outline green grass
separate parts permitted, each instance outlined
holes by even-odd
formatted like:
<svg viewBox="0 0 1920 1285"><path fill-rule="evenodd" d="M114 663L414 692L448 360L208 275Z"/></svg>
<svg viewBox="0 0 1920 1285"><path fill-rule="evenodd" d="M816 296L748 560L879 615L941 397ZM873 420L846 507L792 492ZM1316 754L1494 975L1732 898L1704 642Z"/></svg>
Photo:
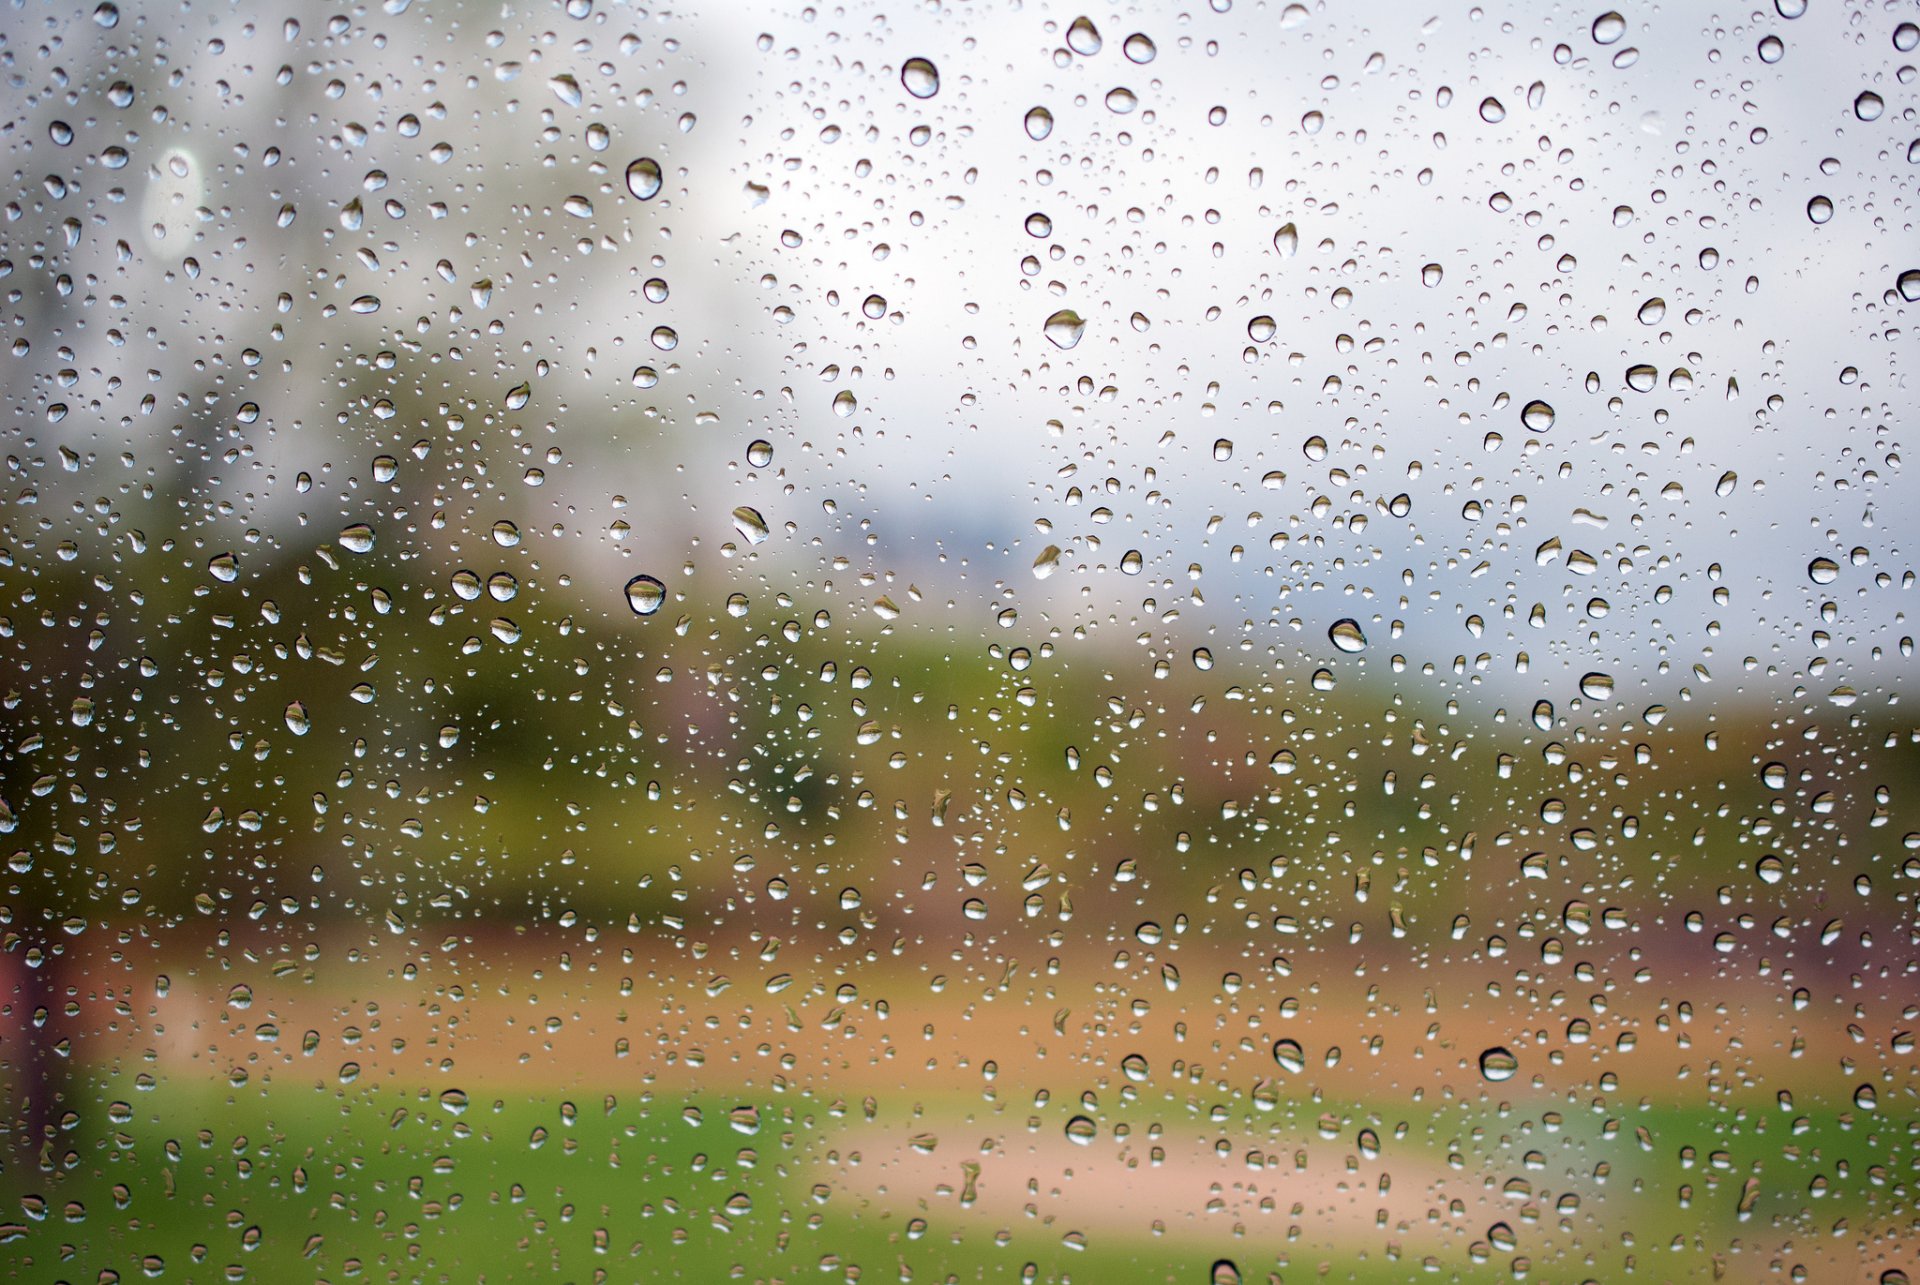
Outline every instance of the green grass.
<svg viewBox="0 0 1920 1285"><path fill-rule="evenodd" d="M1753 1243L1826 1237L1838 1217L1863 1234L1889 1217L1891 1194L1865 1180L1868 1163L1907 1167L1907 1132L1891 1120L1841 1129L1834 1109L1801 1111L1814 1123L1794 1136L1789 1117L1767 1121L1764 1135L1722 1113L1657 1110L1628 1115L1614 1138L1601 1137L1598 1117L1575 1116L1546 1136L1500 1137L1518 1126L1488 1119L1484 1140L1469 1143L1453 1194L1466 1196L1466 1212L1331 1245L1325 1233L1281 1207L1236 1229L1232 1214L1189 1219L1186 1198L1169 1202L1166 1236L1145 1227L1093 1231L1084 1250L1065 1244L1066 1224L1038 1217L961 1208L951 1196L844 1181L855 1162L882 1163L908 1132L939 1132L957 1182L964 1144L983 1133L962 1104L935 1100L913 1129L804 1096L760 1102L757 1128L735 1128L732 1099L651 1099L644 1093L472 1102L457 1116L430 1094L277 1085L234 1093L168 1081L109 1118L121 1082L100 1080L74 1098L94 1103L54 1149L57 1173L15 1163L0 1183L9 1204L3 1258L13 1280L133 1280L462 1282L1019 1280L1030 1264L1035 1281L1207 1282L1215 1258L1233 1257L1246 1281L1511 1280L1513 1254L1475 1263L1467 1247L1506 1220L1542 1279L1609 1278L1630 1252L1665 1278L1707 1271L1710 1255L1740 1236ZM1578 1214L1500 1192L1498 1180L1525 1173L1535 1188L1582 1193ZM1756 1160L1765 1172L1762 1203L1745 1224L1734 1213L1740 1185ZM1805 1184L1849 1156L1853 1177L1815 1200ZM1364 1185L1399 1158L1436 1157L1423 1145L1389 1152L1359 1170ZM1605 1184L1576 1181L1573 1150L1584 1167L1605 1158L1613 1169ZM1021 1123L1003 1118L984 1127L1022 1141ZM1248 1179L1238 1162L1221 1162L1223 1184ZM1522 1158L1536 1148L1549 1160L1531 1173ZM1674 1195L1685 1181L1697 1191L1684 1209ZM1636 1141L1634 1125L1648 1126L1651 1150ZM1697 1149L1692 1168L1682 1168L1681 1146Z"/></svg>

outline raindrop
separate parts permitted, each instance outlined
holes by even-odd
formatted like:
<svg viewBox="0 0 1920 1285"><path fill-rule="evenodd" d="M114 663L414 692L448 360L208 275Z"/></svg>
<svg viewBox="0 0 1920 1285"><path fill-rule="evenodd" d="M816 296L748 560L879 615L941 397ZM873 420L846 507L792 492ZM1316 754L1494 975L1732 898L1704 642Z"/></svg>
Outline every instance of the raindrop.
<svg viewBox="0 0 1920 1285"><path fill-rule="evenodd" d="M1291 221L1280 227L1273 236L1273 244L1276 251L1284 258L1293 258L1298 251L1299 237L1296 225Z"/></svg>
<svg viewBox="0 0 1920 1285"><path fill-rule="evenodd" d="M1592 24L1591 33L1594 42L1603 46L1612 45L1622 38L1625 33L1627 25L1623 16L1616 11L1609 11L1595 18Z"/></svg>
<svg viewBox="0 0 1920 1285"><path fill-rule="evenodd" d="M337 537L341 546L351 552L358 554L365 554L371 551L375 543L375 536L372 528L363 523L355 523L343 528Z"/></svg>
<svg viewBox="0 0 1920 1285"><path fill-rule="evenodd" d="M662 171L658 162L652 158L642 157L630 163L625 172L626 186L631 195L640 200L650 200L660 193L663 183Z"/></svg>
<svg viewBox="0 0 1920 1285"><path fill-rule="evenodd" d="M1069 1120L1065 1128L1065 1134L1069 1141L1077 1145L1084 1146L1090 1145L1097 1138L1098 1128L1094 1121L1083 1115L1076 1115Z"/></svg>
<svg viewBox="0 0 1920 1285"><path fill-rule="evenodd" d="M1806 209L1808 219L1816 225L1823 225L1830 221L1834 213L1834 207L1831 199L1823 195L1817 195L1808 201Z"/></svg>
<svg viewBox="0 0 1920 1285"><path fill-rule="evenodd" d="M1042 141L1052 133L1054 119L1050 111L1044 106L1035 106L1026 113L1024 120L1025 131L1033 141Z"/></svg>
<svg viewBox="0 0 1920 1285"><path fill-rule="evenodd" d="M1598 672L1590 672L1583 675L1579 681L1579 688L1582 694L1589 699L1600 701L1611 699L1614 688L1614 679L1610 675Z"/></svg>
<svg viewBox="0 0 1920 1285"><path fill-rule="evenodd" d="M1879 118L1884 110L1884 102L1880 95L1872 91L1863 91L1854 99L1853 110L1857 118L1864 122L1870 122Z"/></svg>
<svg viewBox="0 0 1920 1285"><path fill-rule="evenodd" d="M908 93L917 99L929 99L937 93L940 87L939 73L934 64L924 57L912 57L902 65L901 80Z"/></svg>
<svg viewBox="0 0 1920 1285"><path fill-rule="evenodd" d="M771 463L773 456L773 448L771 443L763 439L756 439L748 445L746 452L746 460L755 467L765 467Z"/></svg>
<svg viewBox="0 0 1920 1285"><path fill-rule="evenodd" d="M1153 41L1143 33L1135 33L1128 36L1123 43L1123 53L1132 62L1143 65L1152 62L1158 52Z"/></svg>
<svg viewBox="0 0 1920 1285"><path fill-rule="evenodd" d="M1525 427L1534 432L1544 432L1552 428L1555 421L1555 410L1550 404L1542 400L1536 399L1527 402L1522 408L1521 417Z"/></svg>
<svg viewBox="0 0 1920 1285"><path fill-rule="evenodd" d="M1637 315L1639 321L1646 325L1654 325L1663 320L1666 310L1666 304L1663 298L1656 296L1645 301L1638 310Z"/></svg>
<svg viewBox="0 0 1920 1285"><path fill-rule="evenodd" d="M1084 57L1090 57L1099 53L1103 46L1103 40L1091 19L1083 15L1075 19L1070 25L1066 34L1066 43L1073 52Z"/></svg>
<svg viewBox="0 0 1920 1285"><path fill-rule="evenodd" d="M1299 1073L1304 1067L1305 1060L1303 1051L1299 1043L1291 1039L1279 1039L1273 1046L1272 1055L1276 1063L1283 1069L1292 1073Z"/></svg>
<svg viewBox="0 0 1920 1285"><path fill-rule="evenodd" d="M1506 118L1506 108L1496 97L1488 96L1481 101L1479 108L1480 119L1490 124L1498 124Z"/></svg>
<svg viewBox="0 0 1920 1285"><path fill-rule="evenodd" d="M1332 625L1329 629L1329 638L1337 649L1345 653L1359 653L1367 647L1368 642L1359 624L1353 618L1343 618Z"/></svg>
<svg viewBox="0 0 1920 1285"><path fill-rule="evenodd" d="M770 535L770 530L764 518L758 510L748 506L741 506L734 509L731 516L733 525L737 531L753 545L757 545L766 541Z"/></svg>
<svg viewBox="0 0 1920 1285"><path fill-rule="evenodd" d="M1137 96L1127 87L1115 87L1105 96L1105 103L1108 109L1116 114L1128 114L1135 110L1137 103Z"/></svg>
<svg viewBox="0 0 1920 1285"><path fill-rule="evenodd" d="M636 615L647 616L659 610L665 599L665 587L661 581L650 575L635 575L625 586L626 597L631 609Z"/></svg>
<svg viewBox="0 0 1920 1285"><path fill-rule="evenodd" d="M1840 571L1838 564L1832 559L1825 557L1815 557L1808 565L1807 571L1810 580L1816 585L1825 586L1837 581Z"/></svg>
<svg viewBox="0 0 1920 1285"><path fill-rule="evenodd" d="M1637 392L1649 392L1656 386L1658 375L1657 369L1649 364L1635 364L1626 371L1625 380L1629 388Z"/></svg>
<svg viewBox="0 0 1920 1285"><path fill-rule="evenodd" d="M1483 1077L1490 1082L1501 1082L1512 1078L1518 1070L1518 1062L1514 1055L1504 1047L1494 1046L1483 1051L1479 1057L1479 1069Z"/></svg>
<svg viewBox="0 0 1920 1285"><path fill-rule="evenodd" d="M238 576L237 560L232 552L225 552L212 556L208 562L208 570L210 575L217 580L227 583L233 582Z"/></svg>
<svg viewBox="0 0 1920 1285"><path fill-rule="evenodd" d="M1044 324L1044 334L1055 346L1063 350L1073 349L1081 340L1086 325L1083 320L1075 311L1063 309L1051 314Z"/></svg>
<svg viewBox="0 0 1920 1285"><path fill-rule="evenodd" d="M283 713L286 725L295 736L305 736L310 729L311 724L306 708L302 702L296 700L287 704Z"/></svg>
<svg viewBox="0 0 1920 1285"><path fill-rule="evenodd" d="M1442 283L1444 276L1444 268L1438 263L1428 263L1421 268L1421 279L1423 286L1430 288L1438 287Z"/></svg>

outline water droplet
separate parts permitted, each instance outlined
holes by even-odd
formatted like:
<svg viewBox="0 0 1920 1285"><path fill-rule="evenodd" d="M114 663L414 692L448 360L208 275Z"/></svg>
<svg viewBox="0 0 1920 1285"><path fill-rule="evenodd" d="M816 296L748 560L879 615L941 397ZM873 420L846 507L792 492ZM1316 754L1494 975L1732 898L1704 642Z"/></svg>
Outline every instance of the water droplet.
<svg viewBox="0 0 1920 1285"><path fill-rule="evenodd" d="M1625 380L1629 388L1637 392L1647 392L1652 390L1658 382L1658 372L1654 366L1646 364L1637 364L1628 368L1625 374Z"/></svg>
<svg viewBox="0 0 1920 1285"><path fill-rule="evenodd" d="M1438 263L1428 263L1421 268L1421 279L1423 286L1430 288L1438 287L1442 283L1444 276L1444 270L1442 265Z"/></svg>
<svg viewBox="0 0 1920 1285"><path fill-rule="evenodd" d="M1614 688L1614 680L1611 675L1598 672L1590 672L1583 675L1579 681L1579 688L1582 694L1589 699L1602 701L1611 699Z"/></svg>
<svg viewBox="0 0 1920 1285"><path fill-rule="evenodd" d="M1490 1082L1501 1082L1512 1078L1518 1071L1518 1061L1510 1051L1500 1046L1494 1046L1483 1051L1479 1058L1479 1069L1483 1077Z"/></svg>
<svg viewBox="0 0 1920 1285"><path fill-rule="evenodd" d="M748 445L746 452L747 462L756 467L766 467L771 463L773 456L773 448L771 443L763 439L756 439Z"/></svg>
<svg viewBox="0 0 1920 1285"><path fill-rule="evenodd" d="M307 735L311 725L306 708L302 702L296 700L287 704L284 711L285 722L290 732L297 736Z"/></svg>
<svg viewBox="0 0 1920 1285"><path fill-rule="evenodd" d="M1152 62L1158 53L1155 43L1146 34L1137 32L1127 36L1123 43L1123 54L1132 62L1142 65Z"/></svg>
<svg viewBox="0 0 1920 1285"><path fill-rule="evenodd" d="M650 200L659 194L663 185L663 175L659 162L647 156L632 161L626 169L625 178L627 188L631 195L640 201Z"/></svg>
<svg viewBox="0 0 1920 1285"><path fill-rule="evenodd" d="M1047 579L1057 570L1062 551L1059 546L1050 544L1037 556L1032 566L1032 572L1036 579Z"/></svg>
<svg viewBox="0 0 1920 1285"><path fill-rule="evenodd" d="M857 399L851 391L843 389L836 393L832 401L832 408L837 416L843 418L851 417L857 409Z"/></svg>
<svg viewBox="0 0 1920 1285"><path fill-rule="evenodd" d="M1816 225L1823 225L1830 221L1834 213L1834 207L1832 201L1824 195L1817 195L1808 201L1806 209L1808 219Z"/></svg>
<svg viewBox="0 0 1920 1285"><path fill-rule="evenodd" d="M1265 314L1252 318L1248 323L1247 330L1248 338L1257 343L1269 342L1277 332L1277 325L1273 317Z"/></svg>
<svg viewBox="0 0 1920 1285"><path fill-rule="evenodd" d="M1024 118L1024 127L1029 138L1035 141L1042 141L1051 134L1054 124L1053 114L1044 106L1036 106L1028 110Z"/></svg>
<svg viewBox="0 0 1920 1285"><path fill-rule="evenodd" d="M1623 16L1616 11L1608 11L1595 18L1592 24L1591 33L1594 42L1603 46L1612 45L1622 38L1626 31L1627 25Z"/></svg>
<svg viewBox="0 0 1920 1285"><path fill-rule="evenodd" d="M520 530L513 521L506 519L495 520L490 529L490 536L499 547L510 548L518 546L522 538Z"/></svg>
<svg viewBox="0 0 1920 1285"><path fill-rule="evenodd" d="M229 584L238 578L237 560L232 552L224 552L212 556L208 562L208 572L215 579Z"/></svg>
<svg viewBox="0 0 1920 1285"><path fill-rule="evenodd" d="M1099 53L1103 46L1103 40L1095 25L1089 17L1083 15L1073 20L1066 34L1066 43L1073 52L1084 57L1090 57Z"/></svg>
<svg viewBox="0 0 1920 1285"><path fill-rule="evenodd" d="M1309 460L1317 462L1325 460L1329 452L1329 447L1325 438L1316 434L1306 439L1302 446L1303 453Z"/></svg>
<svg viewBox="0 0 1920 1285"><path fill-rule="evenodd" d="M1242 1285L1243 1277L1237 1265L1231 1260L1222 1258L1216 1261L1211 1268L1209 1285Z"/></svg>
<svg viewBox="0 0 1920 1285"><path fill-rule="evenodd" d="M1506 118L1506 110L1504 106L1496 97L1488 96L1482 100L1479 106L1479 115L1482 120L1490 124L1498 124Z"/></svg>
<svg viewBox="0 0 1920 1285"><path fill-rule="evenodd" d="M1328 632L1331 641L1338 650L1348 654L1362 652L1369 644L1358 622L1351 618L1344 618L1331 625Z"/></svg>
<svg viewBox="0 0 1920 1285"><path fill-rule="evenodd" d="M914 57L906 60L901 69L901 80L908 93L917 99L929 99L937 93L940 87L939 71L931 61L923 57Z"/></svg>
<svg viewBox="0 0 1920 1285"><path fill-rule="evenodd" d="M1897 291L1905 302L1920 302L1920 268L1904 270L1896 280Z"/></svg>
<svg viewBox="0 0 1920 1285"><path fill-rule="evenodd" d="M1874 91L1864 91L1857 95L1853 105L1854 115L1863 122L1870 122L1879 118L1884 110L1884 100Z"/></svg>
<svg viewBox="0 0 1920 1285"><path fill-rule="evenodd" d="M1084 333L1085 323L1075 311L1063 309L1051 314L1044 324L1044 335L1057 347L1063 350L1071 349L1079 343Z"/></svg>
<svg viewBox="0 0 1920 1285"><path fill-rule="evenodd" d="M1213 457L1216 462L1226 462L1231 460L1233 452L1233 442L1225 437L1216 440L1213 446Z"/></svg>
<svg viewBox="0 0 1920 1285"><path fill-rule="evenodd" d="M1544 432L1552 428L1556 416L1554 408L1543 400L1535 399L1527 402L1522 408L1521 415L1524 426L1529 430L1535 432Z"/></svg>
<svg viewBox="0 0 1920 1285"><path fill-rule="evenodd" d="M1783 58L1786 50L1784 42L1776 36L1768 35L1760 40L1757 49L1758 56L1763 63L1771 65L1776 64Z"/></svg>
<svg viewBox="0 0 1920 1285"><path fill-rule="evenodd" d="M1125 1056L1122 1061L1122 1071L1128 1079L1136 1083L1144 1082L1149 1078L1150 1072L1148 1060L1142 1055L1136 1053Z"/></svg>
<svg viewBox="0 0 1920 1285"><path fill-rule="evenodd" d="M748 506L741 506L734 509L731 516L734 528L754 546L766 541L770 535L770 530L764 518L758 510Z"/></svg>
<svg viewBox="0 0 1920 1285"><path fill-rule="evenodd" d="M1642 324L1649 325L1656 325L1664 318L1666 311L1666 304L1663 298L1656 296L1645 301L1638 310L1637 317Z"/></svg>
<svg viewBox="0 0 1920 1285"><path fill-rule="evenodd" d="M1782 18L1790 20L1798 19L1808 11L1809 0L1775 0L1776 11Z"/></svg>
<svg viewBox="0 0 1920 1285"><path fill-rule="evenodd" d="M341 546L351 552L358 554L364 554L371 551L375 543L375 536L371 527L363 523L355 523L343 528L339 534L338 541Z"/></svg>
<svg viewBox="0 0 1920 1285"><path fill-rule="evenodd" d="M636 575L625 585L625 592L630 608L637 615L646 616L657 612L664 602L666 592L662 581L648 575Z"/></svg>
<svg viewBox="0 0 1920 1285"><path fill-rule="evenodd" d="M1129 89L1123 86L1110 90L1104 100L1107 107L1112 113L1124 115L1134 111L1138 102L1136 95Z"/></svg>
<svg viewBox="0 0 1920 1285"><path fill-rule="evenodd" d="M1910 22L1903 22L1896 27L1892 39L1895 49L1901 52L1911 52L1920 47L1920 25Z"/></svg>
<svg viewBox="0 0 1920 1285"><path fill-rule="evenodd" d="M1273 244L1276 251L1284 258L1292 258L1297 254L1299 243L1299 234L1296 225L1291 221L1280 227L1273 236Z"/></svg>
<svg viewBox="0 0 1920 1285"><path fill-rule="evenodd" d="M1832 559L1823 556L1812 559L1807 568L1809 578L1815 585L1826 586L1837 581L1840 571L1838 564Z"/></svg>
<svg viewBox="0 0 1920 1285"><path fill-rule="evenodd" d="M1272 1054L1275 1061L1282 1069L1292 1073L1299 1073L1304 1067L1304 1053L1298 1042L1291 1039L1280 1039L1273 1045Z"/></svg>
<svg viewBox="0 0 1920 1285"><path fill-rule="evenodd" d="M1083 1115L1076 1115L1069 1120L1065 1128L1065 1135L1072 1143L1082 1146L1090 1145L1097 1138L1098 1128L1094 1121Z"/></svg>

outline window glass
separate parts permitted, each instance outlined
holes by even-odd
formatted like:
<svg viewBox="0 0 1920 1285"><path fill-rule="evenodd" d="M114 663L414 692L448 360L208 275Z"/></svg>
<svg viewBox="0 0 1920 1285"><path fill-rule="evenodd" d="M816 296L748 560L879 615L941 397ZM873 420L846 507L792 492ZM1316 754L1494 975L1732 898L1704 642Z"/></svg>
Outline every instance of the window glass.
<svg viewBox="0 0 1920 1285"><path fill-rule="evenodd" d="M409 3L22 3L0 15L5 482L0 497L0 1094L0 1240L19 1279L57 1281L1109 1281L1908 1280L1916 1164L1916 727L1908 710L1917 511L1903 474L1920 261L1914 226L1918 17L1909 6L1774 0L1741 8L1208 2L1156 4Z"/></svg>

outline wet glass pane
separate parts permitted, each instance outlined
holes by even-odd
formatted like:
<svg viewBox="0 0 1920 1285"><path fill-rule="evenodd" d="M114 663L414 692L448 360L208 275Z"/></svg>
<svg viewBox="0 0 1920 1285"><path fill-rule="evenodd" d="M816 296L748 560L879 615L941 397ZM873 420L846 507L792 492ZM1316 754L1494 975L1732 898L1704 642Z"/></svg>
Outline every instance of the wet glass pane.
<svg viewBox="0 0 1920 1285"><path fill-rule="evenodd" d="M1910 7L1783 0L1741 8L1259 3L794 5L763 3L22 4L0 16L5 473L0 499L0 1092L0 1232L10 1276L43 1281L1494 1281L1907 1281L1915 1223L1920 732L1908 711L1917 508L1904 474L1920 264L1914 225L1920 20Z"/></svg>

